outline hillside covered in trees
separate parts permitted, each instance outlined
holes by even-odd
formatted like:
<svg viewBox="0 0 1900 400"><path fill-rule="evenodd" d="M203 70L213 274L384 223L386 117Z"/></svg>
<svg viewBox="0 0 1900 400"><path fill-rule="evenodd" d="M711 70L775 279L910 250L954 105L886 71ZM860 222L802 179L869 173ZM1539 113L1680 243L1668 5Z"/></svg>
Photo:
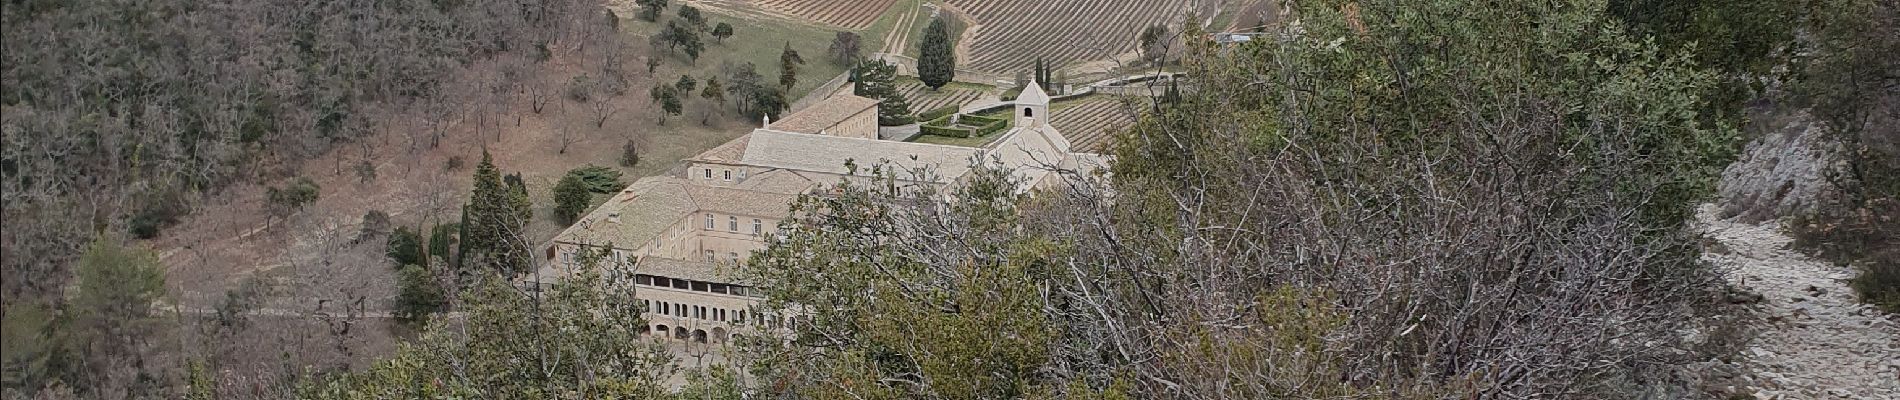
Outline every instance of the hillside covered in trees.
<svg viewBox="0 0 1900 400"><path fill-rule="evenodd" d="M553 52L587 48L587 41L620 40L610 34L616 22L598 3L582 1L359 1L313 2L261 0L213 1L34 1L8 1L1 13L4 67L0 69L0 129L4 129L4 152L0 152L5 228L0 245L8 333L7 393L32 393L42 387L64 387L83 397L167 396L184 364L148 309L165 291L134 290L110 304L74 303L66 289L163 284L163 274L122 282L112 268L159 269L155 255L123 257L142 262L91 266L79 256L88 248L150 253L127 240L153 237L237 183L275 184L296 173L302 161L393 127L409 131L405 151L412 154L440 143L447 121L482 112L476 101L514 92L520 77L539 73ZM269 192L273 209L291 211L316 199L319 190L309 179L295 179ZM343 165L339 156L336 172L374 173L373 165ZM87 345L104 336L128 341L114 346ZM30 323L53 324L41 332L22 328ZM478 64L495 74L467 74ZM102 317L97 306L118 309Z"/></svg>

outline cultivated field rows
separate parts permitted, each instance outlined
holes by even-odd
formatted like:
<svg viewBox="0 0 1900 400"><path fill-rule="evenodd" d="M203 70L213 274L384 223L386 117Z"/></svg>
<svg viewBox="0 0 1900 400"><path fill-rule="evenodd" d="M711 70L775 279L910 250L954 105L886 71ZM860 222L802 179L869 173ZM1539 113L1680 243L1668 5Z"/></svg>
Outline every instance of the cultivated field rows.
<svg viewBox="0 0 1900 400"><path fill-rule="evenodd" d="M912 110L919 113L950 105L963 106L980 99L989 94L985 90L959 85L946 86L937 91L932 91L920 82L913 80L898 82L898 89L900 93L909 103Z"/></svg>
<svg viewBox="0 0 1900 400"><path fill-rule="evenodd" d="M866 29L897 0L691 0L692 3L708 5L719 9L740 12L755 12L766 16L816 22L834 27L855 30Z"/></svg>
<svg viewBox="0 0 1900 400"><path fill-rule="evenodd" d="M999 74L1030 70L1038 57L1056 65L1105 59L1134 51L1139 33L1147 26L1163 23L1176 26L1191 13L1211 10L1212 0L950 0L951 4L973 16L977 23L971 60L962 60L970 69Z"/></svg>
<svg viewBox="0 0 1900 400"><path fill-rule="evenodd" d="M1133 120L1130 110L1122 97L1098 95L1091 95L1076 99L1060 102L1053 105L1051 125L1057 129L1072 142L1074 149L1079 152L1100 153L1107 152L1112 138L1116 133L1132 124Z"/></svg>

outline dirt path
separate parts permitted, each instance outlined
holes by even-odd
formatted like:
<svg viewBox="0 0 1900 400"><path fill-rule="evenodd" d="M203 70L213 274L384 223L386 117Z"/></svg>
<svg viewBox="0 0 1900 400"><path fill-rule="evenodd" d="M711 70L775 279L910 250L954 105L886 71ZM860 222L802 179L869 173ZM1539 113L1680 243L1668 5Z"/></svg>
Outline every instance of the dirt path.
<svg viewBox="0 0 1900 400"><path fill-rule="evenodd" d="M1753 306L1759 332L1742 356L1754 376L1752 387L1744 391L1762 399L1900 399L1900 322L1860 302L1845 282L1853 271L1813 259L1788 247L1792 240L1780 231L1777 222L1746 224L1719 220L1717 207L1706 204L1698 214L1707 234L1730 251L1705 253L1704 257L1723 270L1730 281L1763 296L1763 301Z"/></svg>
<svg viewBox="0 0 1900 400"><path fill-rule="evenodd" d="M899 17L893 29L887 32L883 40L883 44L880 53L903 55L908 45L910 32L915 30L914 22L923 7L921 3L909 4L909 10Z"/></svg>

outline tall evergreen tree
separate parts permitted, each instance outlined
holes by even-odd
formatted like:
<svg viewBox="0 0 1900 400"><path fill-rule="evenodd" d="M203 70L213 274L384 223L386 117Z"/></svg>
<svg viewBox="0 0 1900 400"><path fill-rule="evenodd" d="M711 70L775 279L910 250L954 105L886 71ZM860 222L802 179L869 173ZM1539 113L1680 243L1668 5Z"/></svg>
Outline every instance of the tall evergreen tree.
<svg viewBox="0 0 1900 400"><path fill-rule="evenodd" d="M945 20L941 16L933 19L926 31L921 43L920 56L918 62L918 72L920 80L934 91L954 80L956 62L952 43Z"/></svg>
<svg viewBox="0 0 1900 400"><path fill-rule="evenodd" d="M464 208L465 214L462 247L464 254L480 254L491 265L504 274L511 274L525 271L527 267L526 252L517 236L521 234L527 220L524 211L531 211L526 205L526 193L517 193L516 184L505 184L489 153L484 149L481 162L477 165L474 177L474 185L469 202Z"/></svg>
<svg viewBox="0 0 1900 400"><path fill-rule="evenodd" d="M1047 90L1047 84L1049 81L1045 64L1042 58L1038 57L1036 60L1034 68L1034 79L1038 85L1042 86L1042 89Z"/></svg>
<svg viewBox="0 0 1900 400"><path fill-rule="evenodd" d="M588 206L591 200L591 196L586 185L578 175L571 172L560 180L554 190L553 196L557 205L554 211L557 218L562 224L572 224Z"/></svg>
<svg viewBox="0 0 1900 400"><path fill-rule="evenodd" d="M880 125L890 126L907 124L914 121L908 102L897 90L893 82L896 75L896 68L882 59L867 59L860 61L854 71L857 76L853 94L878 100Z"/></svg>
<svg viewBox="0 0 1900 400"><path fill-rule="evenodd" d="M797 67L805 62L796 50L792 49L789 45L789 42L786 42L781 54L781 74L779 83L786 91L791 89L797 84Z"/></svg>

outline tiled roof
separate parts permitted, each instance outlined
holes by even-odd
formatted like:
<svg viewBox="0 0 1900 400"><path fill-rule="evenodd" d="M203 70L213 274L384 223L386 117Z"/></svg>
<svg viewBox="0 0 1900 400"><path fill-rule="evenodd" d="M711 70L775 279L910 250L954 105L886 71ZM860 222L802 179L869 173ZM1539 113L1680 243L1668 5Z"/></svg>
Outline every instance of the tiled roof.
<svg viewBox="0 0 1900 400"><path fill-rule="evenodd" d="M936 175L944 177L960 176L969 169L971 159L980 149L966 147L794 133L762 129L753 131L741 163L755 166L844 175L849 172L845 162L850 161L864 171L884 160L908 169L922 167L932 167Z"/></svg>
<svg viewBox="0 0 1900 400"><path fill-rule="evenodd" d="M782 217L788 214L790 204L796 199L797 193L773 193L717 186L687 185L686 189L699 209L715 213L777 218Z"/></svg>
<svg viewBox="0 0 1900 400"><path fill-rule="evenodd" d="M818 182L795 171L776 169L753 175L739 184L739 188L771 193L796 194L811 190Z"/></svg>
<svg viewBox="0 0 1900 400"><path fill-rule="evenodd" d="M682 279L724 283L732 280L734 265L674 259L656 256L646 256L638 259L631 268L634 273ZM522 282L530 282L536 279L545 284L550 284L562 281L570 274L574 272L572 266L554 261L542 267L536 276L522 278Z"/></svg>
<svg viewBox="0 0 1900 400"><path fill-rule="evenodd" d="M776 130L801 133L818 134L822 130L836 125L855 115L877 106L877 100L858 96L847 93L840 93L809 107L786 116L781 120L771 122L770 128Z"/></svg>
<svg viewBox="0 0 1900 400"><path fill-rule="evenodd" d="M773 171L752 177L736 188L695 184L687 180L668 176L659 176L644 178L630 185L556 237L556 242L602 244L611 243L620 248L637 248L658 237L688 216L700 211L763 217L782 217L788 213L790 205L798 195L814 187L814 182L790 171Z"/></svg>
<svg viewBox="0 0 1900 400"><path fill-rule="evenodd" d="M700 161L721 162L737 162L743 154L748 144L750 135L743 135L735 139L722 144L693 157L692 160Z"/></svg>
<svg viewBox="0 0 1900 400"><path fill-rule="evenodd" d="M557 236L556 241L569 243L604 244L611 243L620 248L637 248L663 233L681 220L699 209L687 189L689 185L681 179L664 176L642 178L628 186Z"/></svg>
<svg viewBox="0 0 1900 400"><path fill-rule="evenodd" d="M1050 175L1050 168L1059 168L1070 155L1068 141L1053 129L1045 126L1028 128L1014 128L991 145L993 157L1000 162L1002 167L1011 170L1017 179L1021 179L1022 190L1037 186L1042 180Z"/></svg>
<svg viewBox="0 0 1900 400"><path fill-rule="evenodd" d="M683 260L653 256L647 256L639 259L634 266L635 273L673 278L713 282L728 282L733 268L730 264L713 263Z"/></svg>

